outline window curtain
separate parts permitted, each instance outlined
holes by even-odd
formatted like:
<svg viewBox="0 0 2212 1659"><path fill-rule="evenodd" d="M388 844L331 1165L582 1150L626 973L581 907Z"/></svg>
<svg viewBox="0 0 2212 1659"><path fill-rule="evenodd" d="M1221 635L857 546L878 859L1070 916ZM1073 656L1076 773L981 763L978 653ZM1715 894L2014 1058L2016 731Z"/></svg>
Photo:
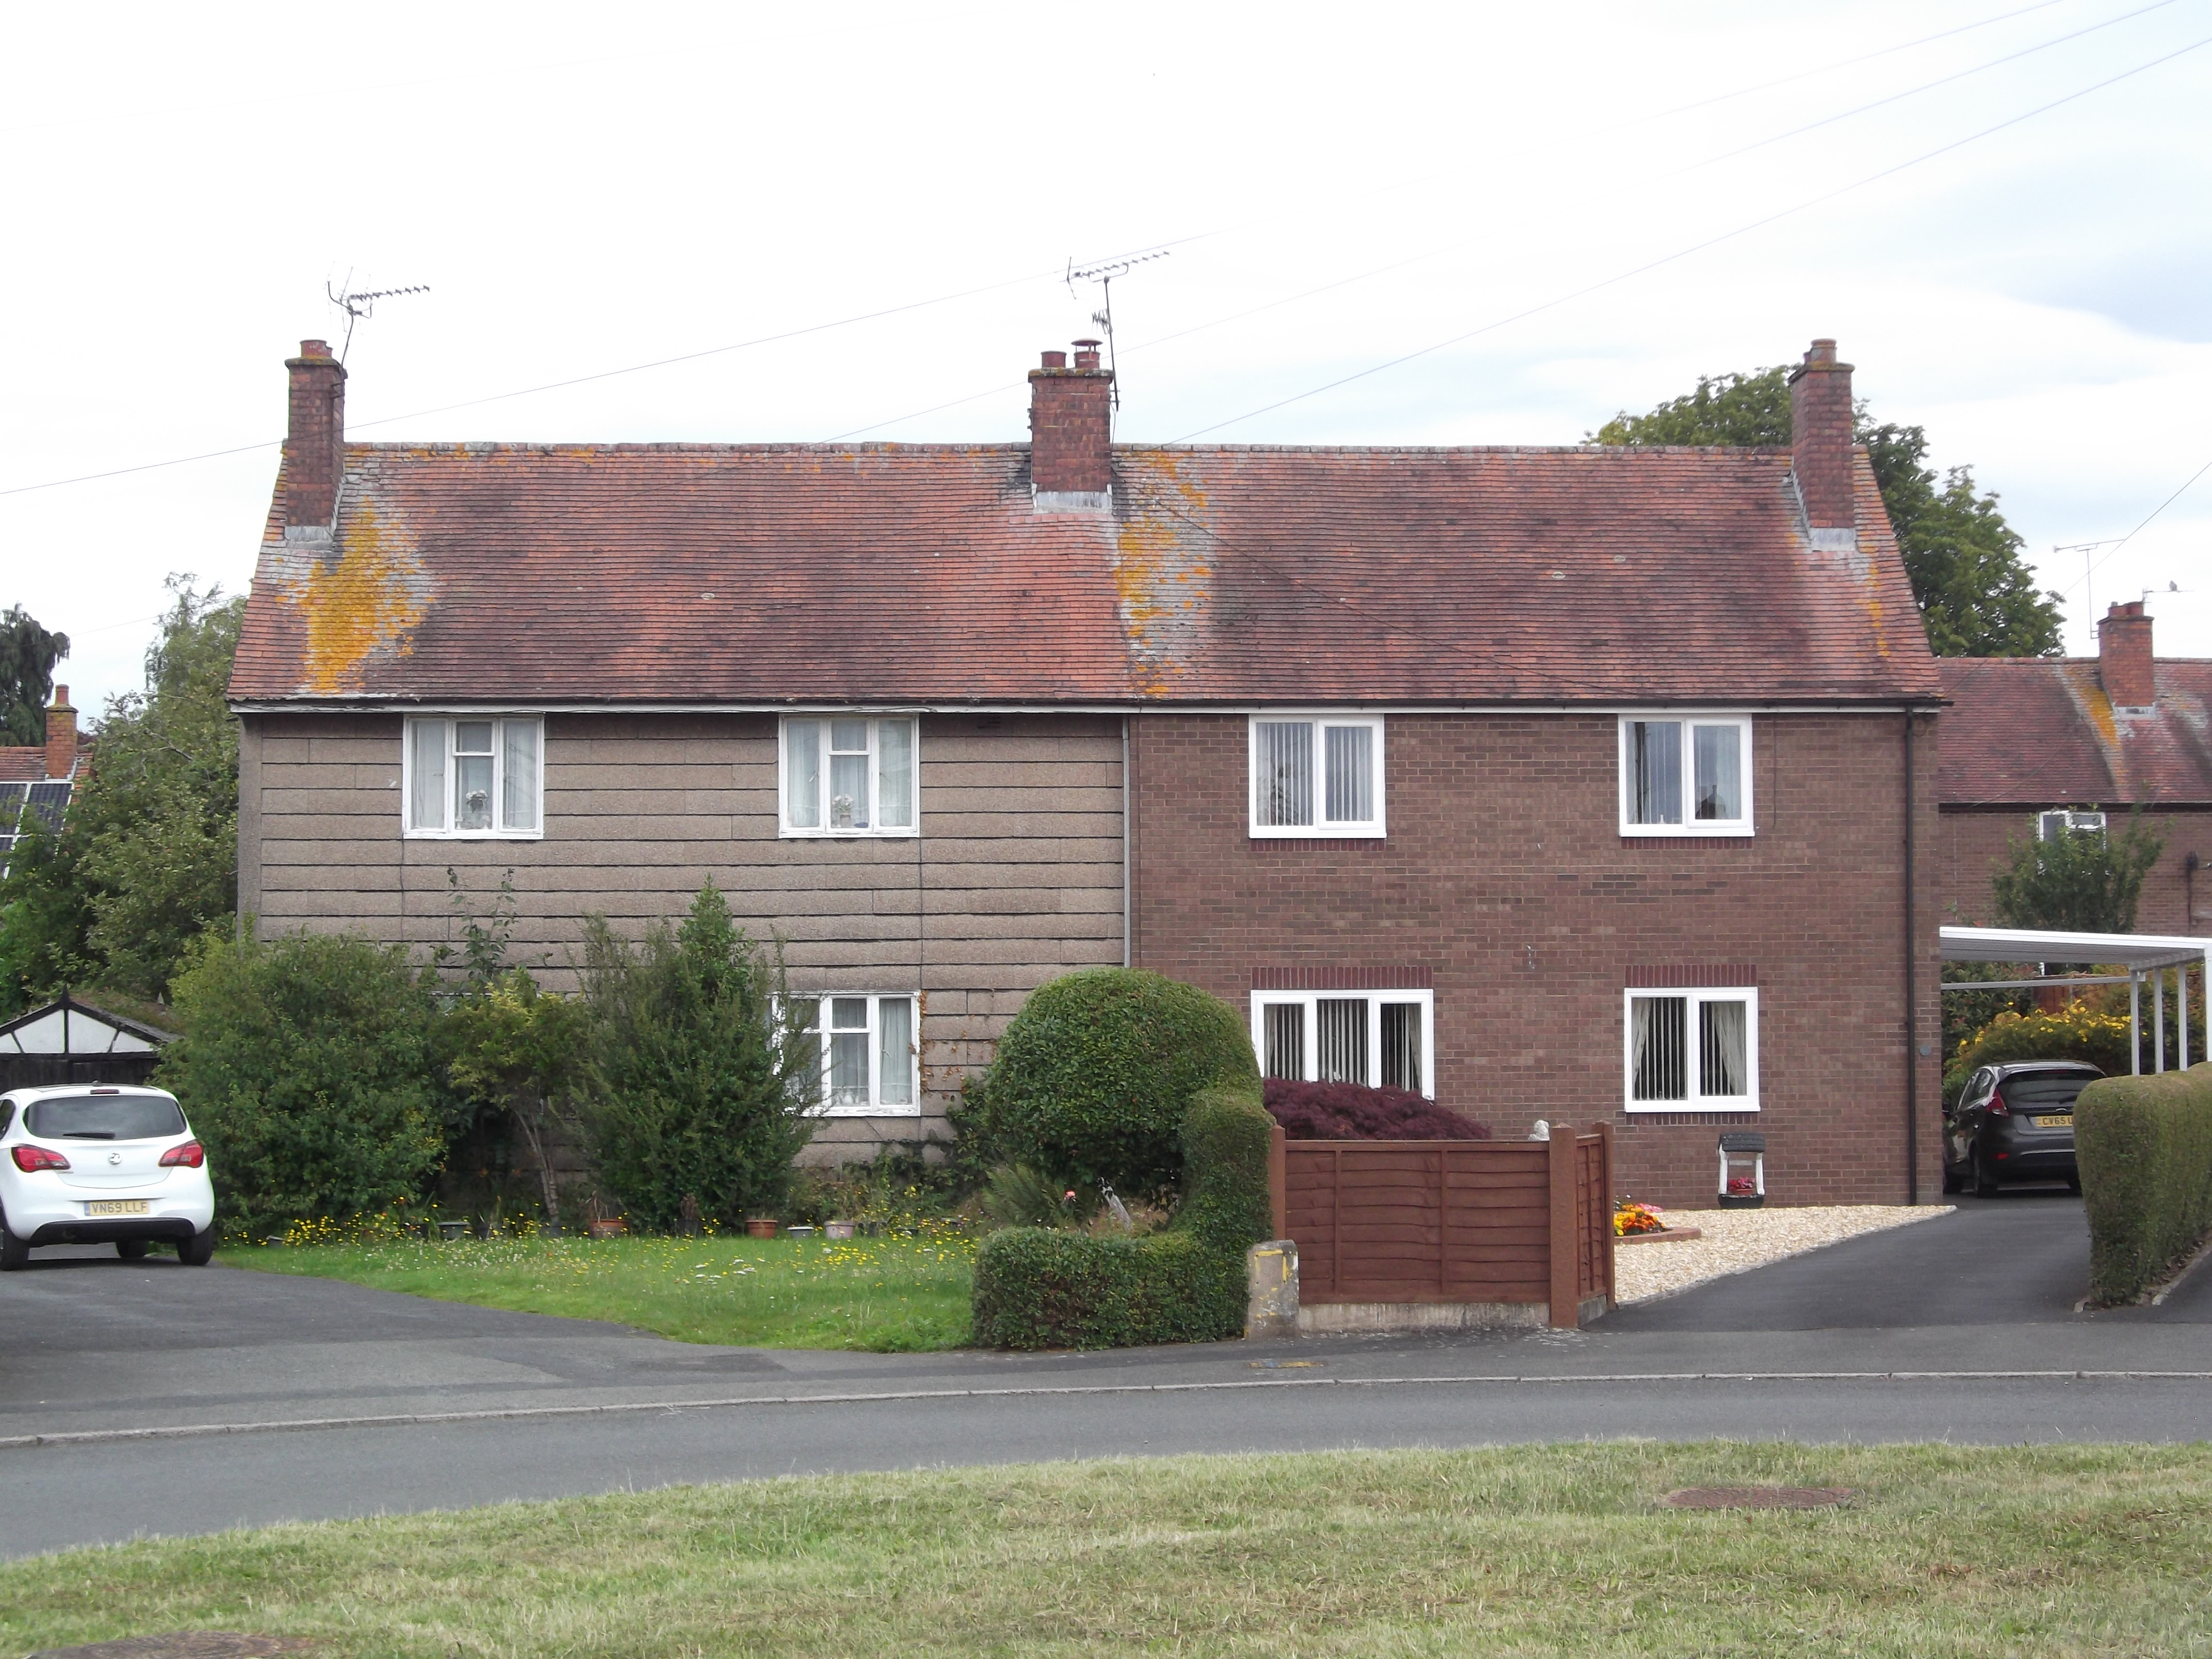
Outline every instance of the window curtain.
<svg viewBox="0 0 2212 1659"><path fill-rule="evenodd" d="M1681 823L1681 723L1634 721L1631 723L1633 805L1632 823L1651 824L1674 824Z"/></svg>
<svg viewBox="0 0 2212 1659"><path fill-rule="evenodd" d="M1747 1004L1740 1000L1707 1000L1700 1005L1700 1094L1709 1097L1741 1097L1748 1094Z"/></svg>
<svg viewBox="0 0 2212 1659"><path fill-rule="evenodd" d="M1345 1081L1364 1085L1370 1081L1368 1061L1368 1000L1363 999L1319 999L1316 1005L1317 1079L1323 1081Z"/></svg>
<svg viewBox="0 0 2212 1659"><path fill-rule="evenodd" d="M904 997L884 997L878 1000L878 1103L886 1107L912 1105L915 1101L915 1059L912 1042L912 1002Z"/></svg>
<svg viewBox="0 0 2212 1659"><path fill-rule="evenodd" d="M1699 820L1739 821L1742 816L1741 779L1741 730L1732 725L1693 726L1695 816Z"/></svg>
<svg viewBox="0 0 2212 1659"><path fill-rule="evenodd" d="M1263 1004L1264 1065L1266 1076L1291 1079L1304 1079L1304 1006L1294 1003Z"/></svg>
<svg viewBox="0 0 2212 1659"><path fill-rule="evenodd" d="M830 1038L830 1104L838 1107L867 1107L870 1103L869 1066L868 998L830 998L831 1029Z"/></svg>
<svg viewBox="0 0 2212 1659"><path fill-rule="evenodd" d="M786 725L787 762L787 809L790 825L797 830L822 828L821 786L822 723L815 720L792 720Z"/></svg>
<svg viewBox="0 0 2212 1659"><path fill-rule="evenodd" d="M1267 827L1310 827L1314 823L1313 728L1311 722L1265 721L1257 723L1258 822Z"/></svg>
<svg viewBox="0 0 2212 1659"><path fill-rule="evenodd" d="M412 744L410 815L410 827L421 830L442 830L445 827L445 786L447 738L447 721L425 719L414 721L410 727Z"/></svg>
<svg viewBox="0 0 2212 1659"><path fill-rule="evenodd" d="M888 719L878 724L879 823L884 828L913 828L915 822L914 721Z"/></svg>
<svg viewBox="0 0 2212 1659"><path fill-rule="evenodd" d="M868 746L869 720L863 719L831 720L829 827L835 829L867 829L871 823L871 799Z"/></svg>
<svg viewBox="0 0 2212 1659"><path fill-rule="evenodd" d="M501 784L501 828L511 830L532 830L538 828L538 815L540 726L535 720L509 720L504 723L503 767Z"/></svg>
<svg viewBox="0 0 2212 1659"><path fill-rule="evenodd" d="M1421 1006L1418 1004L1385 1004L1382 1009L1382 1085L1424 1093Z"/></svg>
<svg viewBox="0 0 2212 1659"><path fill-rule="evenodd" d="M1326 770L1326 819L1332 823L1364 823L1374 820L1371 757L1373 730L1367 726L1325 727Z"/></svg>
<svg viewBox="0 0 2212 1659"><path fill-rule="evenodd" d="M1631 999L1631 1033L1632 1098L1639 1101L1683 1100L1687 1093L1684 1051L1686 1024L1686 999L1679 997L1638 997Z"/></svg>

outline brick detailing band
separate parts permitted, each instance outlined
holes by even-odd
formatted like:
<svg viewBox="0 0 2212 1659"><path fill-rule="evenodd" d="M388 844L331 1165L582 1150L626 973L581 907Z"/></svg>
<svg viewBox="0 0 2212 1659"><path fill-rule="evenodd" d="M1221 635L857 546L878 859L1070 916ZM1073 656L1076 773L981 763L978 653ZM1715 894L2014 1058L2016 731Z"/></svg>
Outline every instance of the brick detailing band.
<svg viewBox="0 0 2212 1659"><path fill-rule="evenodd" d="M1626 986L1632 988L1710 988L1754 987L1759 983L1754 963L1688 964L1632 965L1626 971Z"/></svg>
<svg viewBox="0 0 2212 1659"><path fill-rule="evenodd" d="M1255 966L1251 985L1255 991L1389 990L1425 990L1433 988L1433 970L1423 966Z"/></svg>

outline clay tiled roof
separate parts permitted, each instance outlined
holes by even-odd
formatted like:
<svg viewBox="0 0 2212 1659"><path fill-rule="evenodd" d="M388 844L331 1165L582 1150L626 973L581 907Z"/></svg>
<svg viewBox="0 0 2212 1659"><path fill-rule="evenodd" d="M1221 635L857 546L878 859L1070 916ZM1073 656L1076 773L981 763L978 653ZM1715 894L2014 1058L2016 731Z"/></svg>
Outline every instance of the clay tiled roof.
<svg viewBox="0 0 2212 1659"><path fill-rule="evenodd" d="M231 690L236 700L774 703L785 701L1109 704L1264 702L1891 702L1939 696L1937 675L1864 456L1857 460L1860 551L1814 551L1802 531L1786 452L1750 449L1116 448L1112 511L1036 512L1024 447L418 447L349 445L336 542L286 538L275 517L264 544Z"/></svg>
<svg viewBox="0 0 2212 1659"><path fill-rule="evenodd" d="M2163 659L2155 665L2157 702L2149 714L2116 715L2101 686L2095 659L1944 659L1940 665L1945 690L1954 704L1940 721L1939 799L1948 805L2063 805L2212 803L2212 660Z"/></svg>
<svg viewBox="0 0 2212 1659"><path fill-rule="evenodd" d="M46 749L42 745L28 746L0 746L0 782L43 781L46 777Z"/></svg>

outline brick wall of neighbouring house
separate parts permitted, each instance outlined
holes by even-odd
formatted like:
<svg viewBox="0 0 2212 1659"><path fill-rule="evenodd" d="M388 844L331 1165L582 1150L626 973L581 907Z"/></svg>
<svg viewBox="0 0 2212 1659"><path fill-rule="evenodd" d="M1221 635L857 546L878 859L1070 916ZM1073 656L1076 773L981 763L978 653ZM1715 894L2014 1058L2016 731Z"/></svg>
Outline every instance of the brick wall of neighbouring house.
<svg viewBox="0 0 2212 1659"><path fill-rule="evenodd" d="M2009 862L2011 843L2034 835L2035 812L2025 808L1946 806L1942 812L1940 871L1943 921L1948 924L1995 925L1991 875ZM2165 838L2160 860L2145 878L2138 906L2136 932L2199 936L2212 928L2212 870L2199 868L2194 882L2196 917L2187 915L2191 884L2185 866L2188 855L2195 852L2202 864L2212 865L2212 806L2145 814L2146 826ZM2109 820L2117 825L2124 822L2124 809L2117 809Z"/></svg>
<svg viewBox="0 0 2212 1659"><path fill-rule="evenodd" d="M1743 840L1629 841L1618 833L1616 722L1611 715L1400 715L1387 720L1387 841L1252 841L1247 832L1247 721L1241 716L1162 714L1133 720L1133 951L1139 964L1197 982L1247 1011L1256 971L1336 966L1426 974L1435 990L1436 1093L1443 1103L1517 1136L1540 1118L1615 1125L1621 1186L1662 1205L1711 1205L1717 1133L1738 1126L1765 1133L1771 1202L1902 1202L1906 1194L1901 715L1763 715L1754 723L1755 836ZM1623 1111L1623 990L1632 970L1749 966L1760 991L1760 1113L1659 1118ZM1923 719L1917 740L1918 958L1920 1193L1936 1196L1938 1090L1933 738Z"/></svg>
<svg viewBox="0 0 2212 1659"><path fill-rule="evenodd" d="M1066 970L1122 962L1121 753L1119 717L1095 715L924 716L919 738L922 839L779 840L775 718L770 714L565 714L547 718L544 839L486 841L402 839L401 717L393 714L248 715L241 735L240 902L265 935L299 928L351 929L428 953L463 937L447 872L456 872L469 909L488 915L503 872L511 869L519 915L512 950L554 989L572 988L585 916L596 912L632 936L655 920L677 920L710 876L755 937L783 937L794 992L921 990L922 1116L827 1119L808 1155L821 1159L869 1155L879 1144L946 1136L945 1112L1035 986Z"/></svg>

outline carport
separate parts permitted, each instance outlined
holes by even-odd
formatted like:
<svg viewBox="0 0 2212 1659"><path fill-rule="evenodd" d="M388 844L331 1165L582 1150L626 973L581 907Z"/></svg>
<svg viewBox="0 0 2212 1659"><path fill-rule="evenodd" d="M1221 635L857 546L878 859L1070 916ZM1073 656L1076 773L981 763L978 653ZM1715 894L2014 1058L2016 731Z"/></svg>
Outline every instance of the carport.
<svg viewBox="0 0 2212 1659"><path fill-rule="evenodd" d="M2180 1011L2178 1065L2185 1069L2191 1064L2188 998L2191 972L2212 975L2212 939L2190 937L1947 927L1939 929L1943 961L2033 964L2060 961L2123 968L2126 972L1944 983L1943 992L2028 989L2123 983L2130 984L2131 1069L2138 1074L2145 1071L2142 1036L2143 993L2147 981L2151 989L2154 1035L2150 1071L2166 1071L2164 1009L2168 974L2174 975Z"/></svg>

